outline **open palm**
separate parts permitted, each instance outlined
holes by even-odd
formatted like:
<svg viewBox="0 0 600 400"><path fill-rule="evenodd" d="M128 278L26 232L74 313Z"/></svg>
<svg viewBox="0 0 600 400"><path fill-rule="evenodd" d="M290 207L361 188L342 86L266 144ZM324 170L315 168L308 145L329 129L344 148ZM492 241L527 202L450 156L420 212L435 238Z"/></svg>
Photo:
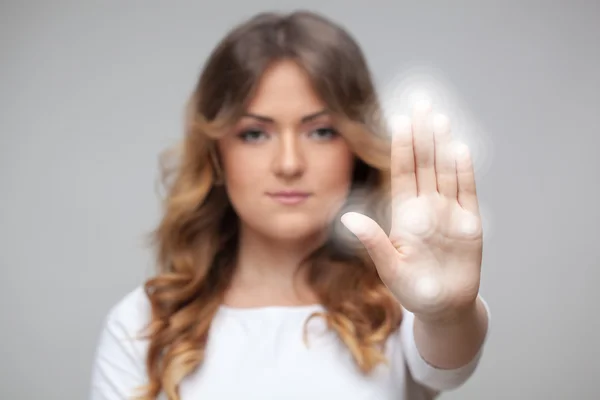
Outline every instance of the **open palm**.
<svg viewBox="0 0 600 400"><path fill-rule="evenodd" d="M410 311L424 318L435 319L449 318L475 302L479 289L482 254L482 230L475 185L474 171L468 149L463 145L458 146L451 138L449 121L441 115L431 119L431 109L429 103L421 102L415 106L412 118L397 121L392 143L392 222L389 236L371 219L364 215L352 212L344 215L341 220L361 241L371 256L381 278L401 304Z"/></svg>

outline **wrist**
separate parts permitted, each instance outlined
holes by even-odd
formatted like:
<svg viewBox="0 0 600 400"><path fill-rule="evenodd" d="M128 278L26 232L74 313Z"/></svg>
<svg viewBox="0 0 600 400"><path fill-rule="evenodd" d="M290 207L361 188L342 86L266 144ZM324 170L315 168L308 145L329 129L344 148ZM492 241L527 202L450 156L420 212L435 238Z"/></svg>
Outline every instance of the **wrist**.
<svg viewBox="0 0 600 400"><path fill-rule="evenodd" d="M451 309L432 315L425 315L415 314L415 319L418 320L421 325L435 327L449 327L469 324L477 320L483 307L478 295L473 301L456 308Z"/></svg>

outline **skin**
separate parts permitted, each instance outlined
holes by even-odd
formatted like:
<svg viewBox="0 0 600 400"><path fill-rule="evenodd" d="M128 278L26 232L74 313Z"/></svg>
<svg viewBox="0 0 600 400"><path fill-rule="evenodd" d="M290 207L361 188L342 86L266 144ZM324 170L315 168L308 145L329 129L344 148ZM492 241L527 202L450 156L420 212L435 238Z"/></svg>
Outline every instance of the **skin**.
<svg viewBox="0 0 600 400"><path fill-rule="evenodd" d="M349 213L342 216L342 221L359 239L367 249L383 281L402 305L415 314L415 341L422 357L432 365L441 368L454 368L462 366L472 359L480 348L486 335L488 323L486 310L478 294L480 282L483 238L473 167L468 148L451 140L449 119L442 115L431 116L431 105L425 101L414 106L412 118L402 118L397 123L392 142L392 192L393 198L391 231L389 236L371 219L361 214Z"/></svg>
<svg viewBox="0 0 600 400"><path fill-rule="evenodd" d="M389 236L371 219L355 212L344 214L342 221L358 238L369 252L383 281L402 305L415 314L414 332L416 345L425 361L439 368L457 368L469 362L481 347L487 328L487 313L478 295L482 254L482 232L473 169L468 149L453 142L448 119L442 115L432 116L430 104L422 103L416 105L412 116L398 120L392 143L392 229ZM264 75L255 96L248 108L247 113L267 118L245 117L231 134L220 140L219 146L228 194L242 222L240 250L236 276L225 302L236 307L255 307L273 305L296 305L319 301L294 275L299 261L322 242L322 231L347 196L351 181L353 154L342 137L329 134L330 121L325 113L306 122L302 119L323 111L325 106L312 89L308 77L291 61L275 63ZM311 196L302 205L280 205L264 193L285 189L294 189L311 192ZM239 135L250 128L253 132L242 141Z"/></svg>
<svg viewBox="0 0 600 400"><path fill-rule="evenodd" d="M300 261L324 240L323 232L343 203L350 189L354 157L346 141L332 129L332 122L325 105L315 93L305 72L291 61L283 61L275 64L264 73L256 93L247 109L248 116L241 119L233 131L218 142L227 192L234 208L240 217L241 223L239 258L236 277L227 298L228 302L242 307L266 305L292 305L317 302L316 298L303 283L300 275L292 279ZM267 194L282 190L297 190L311 193L301 205L281 205Z"/></svg>

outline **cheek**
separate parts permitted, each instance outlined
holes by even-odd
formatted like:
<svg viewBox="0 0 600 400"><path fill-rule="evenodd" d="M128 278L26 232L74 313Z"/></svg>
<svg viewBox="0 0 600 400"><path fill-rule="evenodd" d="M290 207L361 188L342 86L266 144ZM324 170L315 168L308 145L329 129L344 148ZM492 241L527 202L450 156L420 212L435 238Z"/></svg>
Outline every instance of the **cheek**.
<svg viewBox="0 0 600 400"><path fill-rule="evenodd" d="M344 193L350 188L353 170L354 158L348 151L340 150L335 152L318 156L314 158L311 163L314 167L312 171L321 191L332 194L339 193Z"/></svg>
<svg viewBox="0 0 600 400"><path fill-rule="evenodd" d="M250 196L254 196L262 189L259 182L263 182L268 173L268 165L265 165L264 158L256 157L244 152L231 152L224 161L226 188L230 197L233 202L243 201Z"/></svg>
<svg viewBox="0 0 600 400"><path fill-rule="evenodd" d="M265 173L256 162L248 163L244 163L243 160L239 160L234 166L227 169L225 174L227 185L231 190L248 190L251 188L257 189L257 183L265 179Z"/></svg>

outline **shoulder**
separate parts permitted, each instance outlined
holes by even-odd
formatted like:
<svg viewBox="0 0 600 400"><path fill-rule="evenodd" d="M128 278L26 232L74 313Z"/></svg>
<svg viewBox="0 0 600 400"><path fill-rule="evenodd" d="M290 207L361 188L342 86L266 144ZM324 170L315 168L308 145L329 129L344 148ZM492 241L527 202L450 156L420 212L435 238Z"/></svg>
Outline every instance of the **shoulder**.
<svg viewBox="0 0 600 400"><path fill-rule="evenodd" d="M128 398L134 395L136 389L146 383L145 362L146 353L148 342L143 337L144 331L150 320L151 308L143 287L137 287L122 298L112 307L105 318L104 324L96 351L91 386L91 399L121 399Z"/></svg>
<svg viewBox="0 0 600 400"><path fill-rule="evenodd" d="M96 358L96 370L105 372L97 376L100 380L104 379L107 372L117 369L130 375L138 374L143 372L143 365L148 344L144 334L150 320L151 308L143 287L138 287L125 295L113 306L105 317L103 326L97 347Z"/></svg>
<svg viewBox="0 0 600 400"><path fill-rule="evenodd" d="M150 321L151 313L151 307L150 302L146 294L143 286L138 286L122 297L117 303L112 306L107 315L105 323L107 327L114 327L133 336L141 332L147 326Z"/></svg>

